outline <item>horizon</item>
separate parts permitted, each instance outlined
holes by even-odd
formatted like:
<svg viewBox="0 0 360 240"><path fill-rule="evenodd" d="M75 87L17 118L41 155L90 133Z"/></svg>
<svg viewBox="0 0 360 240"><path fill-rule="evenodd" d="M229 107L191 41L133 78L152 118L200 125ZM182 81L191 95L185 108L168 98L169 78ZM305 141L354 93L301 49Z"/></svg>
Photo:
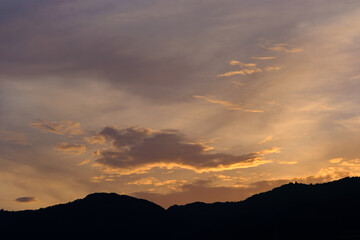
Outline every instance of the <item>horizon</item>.
<svg viewBox="0 0 360 240"><path fill-rule="evenodd" d="M290 182L310 184L329 182L347 177L360 176L360 78L359 59L360 27L356 23L360 17L360 2L355 0L284 1L220 0L196 1L139 0L133 1L97 0L84 1L5 0L0 3L0 177L0 209L13 210L36 209L70 201L98 192L111 192L148 200L161 206L178 205L194 202L214 202L239 201Z"/></svg>
<svg viewBox="0 0 360 240"><path fill-rule="evenodd" d="M85 196L75 199L73 199L67 202L61 202L35 209L27 209L17 210L18 211L23 211L34 210L36 211L41 209L48 208L61 205L65 205L69 203L72 203L78 200L84 200L90 196L99 195L103 195L103 194L129 197L135 199L145 200L147 201L155 204L166 210L174 206L182 206L191 205L197 203L213 204L220 203L240 203L260 194L266 194L275 190L279 188L282 188L289 185L297 185L299 184L309 186L314 186L332 183L342 181L346 179L360 179L360 176L353 176L351 177L345 177L340 179L334 180L328 182L314 183L303 183L295 181L296 182L289 182L275 187L265 191L256 193L244 199L232 201L225 201L203 202L199 201L189 202L181 204L171 204L167 206L164 206L158 203L149 200L144 198L123 194L119 194L115 192L96 192L90 193ZM0 210L5 211L16 212L16 210L12 210L4 209L0 209Z"/></svg>
<svg viewBox="0 0 360 240"><path fill-rule="evenodd" d="M135 199L145 200L149 202L153 203L161 207L165 210L167 210L172 207L175 206L182 206L191 205L195 203L215 204L218 203L239 203L252 198L253 197L260 194L266 194L275 190L281 188L291 185L298 185L314 186L326 184L330 184L336 182L338 182L350 179L356 179L360 180L360 176L354 176L350 177L345 177L340 179L334 180L327 182L318 183L312 184L314 183L300 183L296 181L294 182L289 182L285 184L278 186L263 192L256 193L244 199L236 201L225 201L221 202L217 201L211 202L202 202L200 201L190 202L182 204L174 204L167 206L163 206L161 205L144 198L131 196L129 195L123 194L119 194L115 192L98 192L90 193L85 196L66 202L57 203L53 205L51 205L36 209L28 209L20 210L18 211L36 210L34 211L39 210L43 208L46 208L72 203L78 200L84 200L90 196L99 195L112 195L129 197ZM0 209L0 210L5 211L12 211L10 210L4 209ZM334 194L336 194L335 191Z"/></svg>

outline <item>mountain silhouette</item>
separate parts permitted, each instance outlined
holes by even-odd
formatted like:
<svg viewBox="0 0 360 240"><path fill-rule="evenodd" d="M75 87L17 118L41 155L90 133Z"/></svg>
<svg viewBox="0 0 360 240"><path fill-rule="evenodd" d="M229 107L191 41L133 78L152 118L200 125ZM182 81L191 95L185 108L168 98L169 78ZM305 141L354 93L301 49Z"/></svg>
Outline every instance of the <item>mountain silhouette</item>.
<svg viewBox="0 0 360 240"><path fill-rule="evenodd" d="M159 206L149 201L115 193L95 193L75 201L36 210L14 211L0 211L0 232L17 234L24 233L34 233L49 236L59 235L73 236L77 234L83 237L98 236L122 239L254 239L360 239L360 177L348 177L333 182L309 185L296 183L290 183L266 192L255 195L243 201L233 202L214 203L210 204L198 202L180 206L176 205L172 206L166 210Z"/></svg>

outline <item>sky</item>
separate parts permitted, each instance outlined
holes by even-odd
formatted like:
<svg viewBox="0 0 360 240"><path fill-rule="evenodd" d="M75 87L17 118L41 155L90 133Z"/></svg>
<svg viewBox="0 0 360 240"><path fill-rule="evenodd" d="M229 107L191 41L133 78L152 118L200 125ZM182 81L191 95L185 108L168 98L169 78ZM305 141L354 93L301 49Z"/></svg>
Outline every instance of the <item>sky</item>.
<svg viewBox="0 0 360 240"><path fill-rule="evenodd" d="M238 201L289 182L317 183L330 181L349 176L357 176L360 172L360 27L360 2L355 0L296 0L292 1L278 0L171 0L61 0L1 0L0 8L0 208L10 210L33 209L74 200L95 192L113 192L150 200L166 208L172 205L194 202Z"/></svg>

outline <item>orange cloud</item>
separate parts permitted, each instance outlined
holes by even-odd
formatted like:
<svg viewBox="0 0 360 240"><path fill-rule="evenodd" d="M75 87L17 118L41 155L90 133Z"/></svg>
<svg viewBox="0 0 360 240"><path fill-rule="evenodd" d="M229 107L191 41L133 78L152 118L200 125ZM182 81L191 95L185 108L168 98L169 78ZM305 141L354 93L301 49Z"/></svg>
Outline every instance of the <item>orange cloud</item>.
<svg viewBox="0 0 360 240"><path fill-rule="evenodd" d="M297 161L277 161L278 164L291 165L296 164L299 162Z"/></svg>
<svg viewBox="0 0 360 240"><path fill-rule="evenodd" d="M264 47L267 49L272 51L281 52L292 53L296 53L303 52L303 49L299 48L296 48L288 47L288 44L273 44L270 46Z"/></svg>
<svg viewBox="0 0 360 240"><path fill-rule="evenodd" d="M216 186L214 183L214 179L195 180L194 182L181 185L177 191L171 191L167 193L161 193L145 191L132 193L134 196L147 199L161 205L165 208L175 204L185 204L198 201L210 203L215 202L236 201L240 201L260 192L268 191L276 187L292 182L307 183L305 184L326 182L339 179L348 176L348 173L343 171L337 171L334 169L323 169L314 175L303 177L279 179L272 179L248 183L243 183L230 186Z"/></svg>
<svg viewBox="0 0 360 240"><path fill-rule="evenodd" d="M235 71L231 71L221 74L217 75L217 77L227 77L237 75L250 75L258 72L262 72L263 71L259 68L251 68L247 69L244 69Z"/></svg>
<svg viewBox="0 0 360 240"><path fill-rule="evenodd" d="M93 164L94 167L101 167L104 174L121 176L126 175L137 174L141 174L148 173L149 170L156 168L171 170L174 169L183 169L190 170L197 173L222 172L222 171L231 170L250 168L259 166L265 164L272 163L274 160L265 160L260 157L253 159L247 159L246 161L225 165L220 164L215 167L206 167L200 168L196 166L189 165L178 163L158 162L154 163L144 164L139 166L123 168L114 166L104 166L103 162Z"/></svg>
<svg viewBox="0 0 360 240"><path fill-rule="evenodd" d="M186 180L181 179L177 179L161 181L154 177L145 177L147 178L142 178L134 181L132 182L126 183L129 185L152 185L157 187L160 186L168 186L169 188L173 190L186 183L188 181Z"/></svg>
<svg viewBox="0 0 360 240"><path fill-rule="evenodd" d="M84 138L86 142L87 141L90 144L105 144L106 140L104 136L100 135L93 135L95 136L87 137Z"/></svg>
<svg viewBox="0 0 360 240"><path fill-rule="evenodd" d="M237 65L243 67L250 67L250 68L252 67L256 67L256 64L254 63L244 63L239 61L233 60L231 60L229 64L232 65Z"/></svg>
<svg viewBox="0 0 360 240"><path fill-rule="evenodd" d="M265 57L251 57L252 59L261 60L271 60L277 58L274 56L267 56Z"/></svg>
<svg viewBox="0 0 360 240"><path fill-rule="evenodd" d="M258 143L258 144L262 144L267 142L271 140L272 140L273 137L274 136L270 135L269 136L259 142Z"/></svg>
<svg viewBox="0 0 360 240"><path fill-rule="evenodd" d="M76 144L63 143L56 145L54 148L55 150L63 152L68 154L79 155L83 154L86 150L86 146L81 144Z"/></svg>
<svg viewBox="0 0 360 240"><path fill-rule="evenodd" d="M262 150L258 152L256 153L260 155L265 155L275 153L279 153L281 152L281 148L277 147L273 147L273 148Z"/></svg>
<svg viewBox="0 0 360 240"><path fill-rule="evenodd" d="M81 161L78 165L79 166L85 165L91 162L90 160L85 160Z"/></svg>
<svg viewBox="0 0 360 240"><path fill-rule="evenodd" d="M264 69L266 71L271 71L269 72L281 70L283 67L284 66L269 66Z"/></svg>
<svg viewBox="0 0 360 240"><path fill-rule="evenodd" d="M332 163L336 164L341 162L343 159L344 158L332 158L334 159L330 159L329 162Z"/></svg>

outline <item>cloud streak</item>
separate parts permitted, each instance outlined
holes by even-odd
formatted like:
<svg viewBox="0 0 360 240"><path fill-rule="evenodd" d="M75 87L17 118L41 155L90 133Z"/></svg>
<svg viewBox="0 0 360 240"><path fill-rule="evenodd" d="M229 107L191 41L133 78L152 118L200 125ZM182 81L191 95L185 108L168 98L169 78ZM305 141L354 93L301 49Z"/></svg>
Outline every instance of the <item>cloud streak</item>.
<svg viewBox="0 0 360 240"><path fill-rule="evenodd" d="M259 45L271 51L277 52L294 53L298 53L303 52L303 49L299 48L289 47L289 45L287 44L273 44L269 45Z"/></svg>
<svg viewBox="0 0 360 240"><path fill-rule="evenodd" d="M229 64L233 66L236 65L237 65L241 67L247 67L251 68L256 67L256 64L254 63L245 63L235 60L231 60Z"/></svg>
<svg viewBox="0 0 360 240"><path fill-rule="evenodd" d="M274 56L265 56L263 57L251 57L252 59L261 60L272 60L277 58Z"/></svg>
<svg viewBox="0 0 360 240"><path fill-rule="evenodd" d="M252 112L256 113L263 112L262 110L258 110L248 109L244 108L238 104L234 104L230 102L224 100L220 100L214 99L204 96L197 95L193 95L193 97L198 99L202 99L210 103L219 104L224 106L229 110L236 110L248 112Z"/></svg>
<svg viewBox="0 0 360 240"><path fill-rule="evenodd" d="M232 71L226 72L222 74L218 74L217 77L228 77L236 75L250 75L256 73L261 72L263 71L259 68L248 68L244 69L235 71Z"/></svg>
<svg viewBox="0 0 360 240"><path fill-rule="evenodd" d="M24 133L22 133L11 131L0 131L0 140L12 142L16 144L23 145L30 145L30 143L28 141L28 139Z"/></svg>
<svg viewBox="0 0 360 240"><path fill-rule="evenodd" d="M272 140L273 137L274 136L270 135L269 136L259 142L258 143L258 144L262 144L267 142L271 140Z"/></svg>

